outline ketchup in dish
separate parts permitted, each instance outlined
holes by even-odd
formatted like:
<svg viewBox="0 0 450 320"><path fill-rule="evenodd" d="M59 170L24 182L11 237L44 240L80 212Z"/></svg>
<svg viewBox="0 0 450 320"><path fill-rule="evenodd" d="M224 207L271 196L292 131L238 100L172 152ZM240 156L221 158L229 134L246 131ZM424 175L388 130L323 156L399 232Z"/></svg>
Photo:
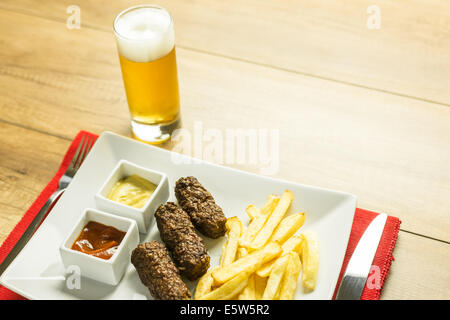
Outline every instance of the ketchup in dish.
<svg viewBox="0 0 450 320"><path fill-rule="evenodd" d="M93 256L107 260L115 253L126 233L119 230L113 227L96 222L90 221L85 226L78 237L73 244L71 248L73 250L79 251Z"/></svg>

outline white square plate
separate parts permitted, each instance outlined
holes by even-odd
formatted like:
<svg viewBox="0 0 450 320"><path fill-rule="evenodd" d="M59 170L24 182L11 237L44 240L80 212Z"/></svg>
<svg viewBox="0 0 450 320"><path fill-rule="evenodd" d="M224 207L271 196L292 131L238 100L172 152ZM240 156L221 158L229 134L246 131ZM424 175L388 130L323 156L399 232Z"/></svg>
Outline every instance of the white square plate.
<svg viewBox="0 0 450 320"><path fill-rule="evenodd" d="M304 211L306 215L306 221L301 230L311 230L317 233L320 250L320 264L316 290L310 293L304 293L301 285L297 287L296 299L331 299L334 291L345 253L356 206L356 197L349 194L256 175L209 163L193 161L189 164L174 163L171 152L108 132L101 135L66 191L29 242L0 278L2 285L30 299L141 299L145 297L152 299L146 287L142 285L131 262L118 286L110 286L82 277L80 289L68 289L67 283L71 275L66 275L59 252L59 246L81 216L86 208L96 208L94 196L104 183L111 171L122 158L138 165L165 173L169 179L170 193L169 201L176 201L173 188L178 178L191 175L196 177L211 193L227 217L238 216L245 224L249 221L245 211L246 206L252 203L259 207L263 204L270 193L281 194L287 188L294 194L294 200L288 213ZM214 240L204 238L211 258L211 266L217 266L225 237ZM160 240L156 224L152 224L147 235L141 235L141 241ZM187 282L188 287L193 290L197 282Z"/></svg>

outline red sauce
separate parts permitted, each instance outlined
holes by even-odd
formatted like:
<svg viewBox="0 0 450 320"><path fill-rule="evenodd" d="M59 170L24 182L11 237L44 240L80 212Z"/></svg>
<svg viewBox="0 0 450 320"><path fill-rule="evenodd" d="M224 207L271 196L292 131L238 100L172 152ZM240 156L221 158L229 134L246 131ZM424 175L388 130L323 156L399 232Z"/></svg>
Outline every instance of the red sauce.
<svg viewBox="0 0 450 320"><path fill-rule="evenodd" d="M80 234L73 244L71 248L73 250L79 251L93 256L107 260L115 253L126 233L119 230L113 227L92 221L85 226Z"/></svg>

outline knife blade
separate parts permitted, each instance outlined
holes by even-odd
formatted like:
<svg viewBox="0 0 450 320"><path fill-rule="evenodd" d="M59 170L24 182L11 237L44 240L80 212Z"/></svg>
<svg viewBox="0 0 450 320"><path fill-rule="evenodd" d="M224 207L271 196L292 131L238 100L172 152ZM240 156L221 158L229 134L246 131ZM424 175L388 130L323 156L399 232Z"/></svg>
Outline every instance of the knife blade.
<svg viewBox="0 0 450 320"><path fill-rule="evenodd" d="M377 216L369 225L357 245L349 261L345 272L343 276L336 296L336 300L359 300L361 296L374 259L387 219L387 214L383 213Z"/></svg>

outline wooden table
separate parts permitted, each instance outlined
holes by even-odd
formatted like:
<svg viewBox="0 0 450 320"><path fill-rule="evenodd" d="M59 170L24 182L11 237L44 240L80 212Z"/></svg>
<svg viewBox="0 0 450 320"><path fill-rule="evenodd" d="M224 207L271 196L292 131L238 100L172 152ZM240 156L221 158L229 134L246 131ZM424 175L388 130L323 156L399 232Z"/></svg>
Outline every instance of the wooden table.
<svg viewBox="0 0 450 320"><path fill-rule="evenodd" d="M304 1L287 0L207 1L166 0L153 2L167 7L174 17L181 92L183 128L192 129L195 121L202 121L204 128L280 128L280 168L275 177L355 193L358 197L358 206L370 210L383 211L400 218L402 223L391 271L383 292L383 299L450 299L450 2L442 0L365 0L343 1L312 0ZM80 0L76 1L58 0L1 0L0 5L0 177L0 240L2 242L55 172L72 138L82 129L97 133L107 130L130 136L129 118L112 28L112 21L118 12L137 3L133 1ZM81 29L67 29L67 6L77 4L81 11ZM381 29L370 29L366 26L369 5L377 5L381 11ZM248 171L259 172L259 166L231 165Z"/></svg>

